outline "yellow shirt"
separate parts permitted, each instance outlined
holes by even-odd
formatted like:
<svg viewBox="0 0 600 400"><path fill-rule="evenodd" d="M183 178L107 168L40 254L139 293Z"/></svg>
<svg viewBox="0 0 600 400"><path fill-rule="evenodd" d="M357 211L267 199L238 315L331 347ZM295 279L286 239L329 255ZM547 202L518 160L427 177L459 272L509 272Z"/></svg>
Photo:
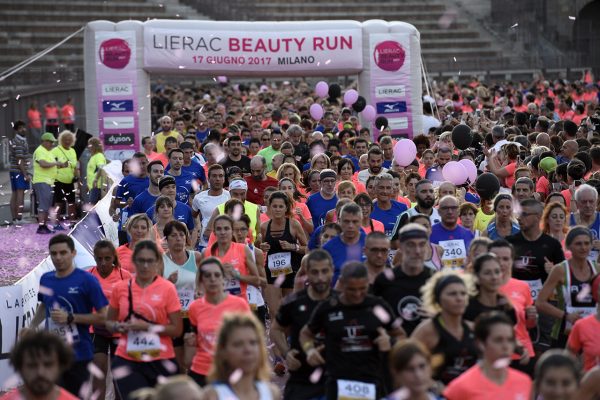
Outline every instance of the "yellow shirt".
<svg viewBox="0 0 600 400"><path fill-rule="evenodd" d="M69 165L66 167L57 169L56 181L67 184L72 183L75 175L75 169L77 165L77 158L75 150L72 147L68 150L63 147L59 145L50 151L58 161L62 163L68 161Z"/></svg>
<svg viewBox="0 0 600 400"><path fill-rule="evenodd" d="M480 209L479 209L476 215L474 223L474 228L479 231L484 233L487 229L488 224L494 219L495 215L495 213L489 214L491 215L486 214Z"/></svg>
<svg viewBox="0 0 600 400"><path fill-rule="evenodd" d="M250 218L251 222L250 229L252 229L253 239L256 239L256 235L261 232L256 230L257 222L258 206L250 201L245 201L244 206L244 213ZM225 203L218 205L219 214L224 214Z"/></svg>
<svg viewBox="0 0 600 400"><path fill-rule="evenodd" d="M87 166L86 173L87 185L89 189L96 188L102 188L103 181L102 177L98 179L95 186L92 186L97 173L107 162L105 157L103 153L95 153L89 160Z"/></svg>
<svg viewBox="0 0 600 400"><path fill-rule="evenodd" d="M41 145L36 148L33 154L33 172L34 170L32 181L33 184L40 183L45 183L53 186L57 172L57 167L55 166L48 168L43 168L39 165L39 161L41 160L52 163L56 162L55 157L52 153Z"/></svg>
<svg viewBox="0 0 600 400"><path fill-rule="evenodd" d="M156 146L158 154L159 153L164 153L165 149L165 141L167 137L173 137L177 139L179 138L179 133L175 130L173 130L167 133L163 132L159 132L159 133L155 135Z"/></svg>

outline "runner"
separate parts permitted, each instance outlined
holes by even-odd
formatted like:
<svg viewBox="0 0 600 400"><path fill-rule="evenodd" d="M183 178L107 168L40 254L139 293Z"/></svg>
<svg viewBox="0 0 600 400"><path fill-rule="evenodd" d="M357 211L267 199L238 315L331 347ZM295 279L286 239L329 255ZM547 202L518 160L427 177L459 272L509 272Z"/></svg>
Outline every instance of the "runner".
<svg viewBox="0 0 600 400"><path fill-rule="evenodd" d="M349 398L372 400L381 398L385 393L382 365L384 354L390 351L392 338L406 336L398 320L394 318L394 312L386 302L376 297L368 295L368 275L366 267L361 262L350 262L345 264L340 277L341 291L339 295L333 296L316 307L309 321L300 333L300 340L309 365L323 368L326 375L326 398L330 400ZM324 345L316 345L315 340L318 334L324 335Z"/></svg>
<svg viewBox="0 0 600 400"><path fill-rule="evenodd" d="M575 226L568 232L565 243L572 255L571 259L562 262L553 267L539 294L536 304L539 312L551 317L555 320L552 332L552 338L555 342L553 347L564 347L568 336L575 322L580 319L596 313L596 303L592 295L592 281L597 272L597 266L595 262L590 262L588 258L592 244L592 235L589 229L583 226ZM557 305L551 304L548 299L556 293Z"/></svg>
<svg viewBox="0 0 600 400"><path fill-rule="evenodd" d="M401 246L400 251L405 255L403 263L395 266L390 274L386 271L378 275L373 285L372 293L386 301L394 311L394 315L402 321L402 327L409 336L426 315L423 311L420 296L420 290L435 272L424 265L424 257L429 244L429 235L425 228L415 223L411 223L404 226L399 233Z"/></svg>
<svg viewBox="0 0 600 400"><path fill-rule="evenodd" d="M329 298L331 294L331 280L333 273L333 263L328 253L322 250L313 250L305 258L306 281L308 285L304 290L286 296L271 327L270 338L281 354L284 354L290 375L287 381L283 395L283 399L290 400L296 399L300 400L321 398L325 395L324 386L326 377L322 373L317 381L311 380L313 369L307 362L300 343L300 331L308 321L314 310L318 305ZM323 337L317 335L318 345L322 343Z"/></svg>
<svg viewBox="0 0 600 400"><path fill-rule="evenodd" d="M225 317L218 333L212 368L207 380L210 384L204 394L206 400L238 400L249 397L260 400L274 400L280 398L279 389L270 383L270 372L267 355L264 329L252 314L242 314L236 313Z"/></svg>
<svg viewBox="0 0 600 400"><path fill-rule="evenodd" d="M384 172L380 174L379 173L376 182L376 188L377 198L370 216L374 219L382 222L385 229L385 234L391 237L398 216L407 210L407 206L404 204L392 199L393 182L393 178L389 173Z"/></svg>
<svg viewBox="0 0 600 400"><path fill-rule="evenodd" d="M474 237L472 232L458 225L458 210L459 208L458 201L455 197L448 196L441 198L439 208L441 218L441 222L432 226L432 231L430 239L432 243L440 245L444 249L444 253L442 257L442 264L444 268L460 269L464 269L466 262L467 252Z"/></svg>
<svg viewBox="0 0 600 400"><path fill-rule="evenodd" d="M165 175L159 181L159 188L161 195L169 197L175 206L173 210L173 215L174 219L185 223L190 233L191 239L191 243L196 243L197 236L197 232L195 228L195 222L193 217L191 208L186 204L177 200L177 184L175 178L169 175ZM155 206L154 206L145 211L149 218L154 219Z"/></svg>
<svg viewBox="0 0 600 400"><path fill-rule="evenodd" d="M112 242L108 240L99 240L94 246L94 258L97 264L88 271L97 278L107 299L110 299L114 286L124 280L131 280L131 275L128 271L121 268L115 248ZM111 333L103 326L93 326L93 335L92 339L94 347L94 353L93 362L103 374L102 378L95 376L93 378L93 392L98 394L98 400L104 400L106 392L106 376L108 371L109 361L109 356L114 358L118 340L120 335Z"/></svg>
<svg viewBox="0 0 600 400"><path fill-rule="evenodd" d="M183 335L190 330L190 321L188 317L188 310L195 297L197 291L196 284L196 277L198 268L202 259L202 255L198 252L186 249L191 247L189 231L185 225L179 221L172 221L166 224L163 231L167 246L167 250L162 256L162 276L170 281L175 285L182 310L183 324L183 332L181 337L173 338L173 344L177 360L181 371L185 371L183 340Z"/></svg>
<svg viewBox="0 0 600 400"><path fill-rule="evenodd" d="M441 398L430 391L432 384L432 375L431 354L421 342L411 339L398 341L394 346L390 354L390 370L397 390L387 396L384 400L397 400L402 399L425 400L439 400Z"/></svg>
<svg viewBox="0 0 600 400"><path fill-rule="evenodd" d="M590 261L598 261L600 254L600 212L597 210L598 194L597 190L593 187L587 184L583 184L578 187L575 193L574 197L577 209L577 212L571 213L569 226L582 225L586 226L591 230L593 238L593 245L589 255Z"/></svg>
<svg viewBox="0 0 600 400"><path fill-rule="evenodd" d="M388 261L388 255L390 248L389 240L385 234L381 232L371 232L366 237L364 251L366 256L365 265L367 267L369 282L369 292L372 292L374 281L385 269L390 267Z"/></svg>
<svg viewBox="0 0 600 400"><path fill-rule="evenodd" d="M513 199L511 195L505 194L500 194L494 199L493 208L495 215L494 219L489 223L486 230L482 232L482 235L487 237L493 240L502 239L508 236L515 235L520 231L519 226L516 222L513 221Z"/></svg>
<svg viewBox="0 0 600 400"><path fill-rule="evenodd" d="M417 214L425 215L429 217L431 222L431 225L439 223L441 219L437 209L434 206L436 198L435 197L435 191L431 181L424 179L417 182L415 187L416 195L416 205L403 213L397 218L392 234L391 239L393 241L397 240L397 235L400 228L409 222L410 217Z"/></svg>
<svg viewBox="0 0 600 400"><path fill-rule="evenodd" d="M225 190L223 187L225 180L225 172L223 167L219 164L214 164L209 167L208 172L209 189L202 192L195 196L192 205L192 212L194 219L200 215L201 221L200 241L198 246L201 251L207 246L207 240L205 237L205 231L208 225L212 215L217 206L224 203L231 198L229 191Z"/></svg>
<svg viewBox="0 0 600 400"><path fill-rule="evenodd" d="M361 207L362 213L361 227L363 231L367 234L377 231L383 233L385 230L383 223L370 217L373 210L373 202L371 198L365 193L359 193L354 197L353 201Z"/></svg>
<svg viewBox="0 0 600 400"><path fill-rule="evenodd" d="M579 362L572 354L565 350L561 349L551 349L543 354L539 359L535 369L535 389L534 398L547 400L593 400L598 393L588 389L596 385L600 382L596 377L594 383L587 381L587 375L582 380L581 390L578 391L580 376L581 378Z"/></svg>
<svg viewBox="0 0 600 400"><path fill-rule="evenodd" d="M227 215L219 215L215 220L213 225L215 230L216 242L204 250L203 255L207 257L213 256L219 258L223 264L225 271L225 290L231 294L241 297L247 301L247 285L260 286L260 280L259 276L252 252L245 244L234 242L233 233L234 223L232 218Z"/></svg>
<svg viewBox="0 0 600 400"><path fill-rule="evenodd" d="M161 255L154 241L144 240L136 244L131 258L135 267L135 278L119 283L114 287L108 312L106 325L109 331L122 334L111 366L117 392L121 399L128 399L130 394L138 389L156 385L160 376L166 377L177 373L178 368L171 338L180 336L182 332L181 306L174 285L159 275Z"/></svg>
<svg viewBox="0 0 600 400"><path fill-rule="evenodd" d="M289 178L283 178L279 180L278 190L282 191L287 194L292 203L293 215L295 219L299 222L302 228L308 236L313 232L314 228L310 211L306 205L302 200L304 197L298 190L294 181Z"/></svg>
<svg viewBox="0 0 600 400"><path fill-rule="evenodd" d="M72 349L60 338L56 335L46 331L24 333L10 352L10 363L21 379L23 384L18 388L2 396L1 400L75 400L79 398L56 384L62 375L71 368L74 357Z"/></svg>
<svg viewBox="0 0 600 400"><path fill-rule="evenodd" d="M40 289L38 296L39 304L28 329L35 329L45 320L45 329L55 333L72 346L75 353L74 362L70 368L63 371L59 384L72 394L78 396L83 384L89 379L89 373L87 365L92 361L94 354L94 347L90 333L90 325L102 325L105 320L108 302L97 279L87 272L75 267L74 260L76 253L74 241L65 234L57 234L49 240L49 251L52 262L56 270L47 272L40 277Z"/></svg>
<svg viewBox="0 0 600 400"><path fill-rule="evenodd" d="M120 246L116 249L118 257L119 263L123 269L131 273L135 273L135 270L132 259L133 250L140 241L153 239L155 236L151 233L152 226L152 222L146 214L137 214L130 217L127 222L125 227L130 238L129 243Z"/></svg>
<svg viewBox="0 0 600 400"><path fill-rule="evenodd" d="M600 345L599 338L597 334L597 330L600 326L600 314L598 311L598 291L600 279L596 276L593 282L591 290L593 299L596 303L596 312L575 322L568 339L567 348L575 354L583 353L584 369L586 372L591 370L597 365L600 358Z"/></svg>
<svg viewBox="0 0 600 400"><path fill-rule="evenodd" d="M180 148L176 148L168 152L169 160L169 164L165 169L165 173L173 177L174 177L176 185L176 200L187 205L191 204L194 196L197 189L193 187L192 183L196 178L192 173L184 171L183 167L184 161L184 152Z"/></svg>
<svg viewBox="0 0 600 400"><path fill-rule="evenodd" d="M146 189L149 185L150 180L148 176L148 169L147 171L148 160L145 154L141 152L136 152L129 163L131 173L126 176L119 182L115 196L112 201L109 213L115 222L119 220L119 214L124 214L124 208L131 205L135 198ZM126 218L120 222L124 225L126 222Z"/></svg>
<svg viewBox="0 0 600 400"><path fill-rule="evenodd" d="M203 296L193 301L189 307L189 323L192 329L185 333L186 351L185 358L192 361L188 374L200 386L206 386L206 379L213 361L213 354L218 332L225 313L230 312L244 312L249 311L248 303L238 296L233 296L224 290L225 280L225 270L220 260L214 257L208 257L199 263L196 284L203 294Z"/></svg>
<svg viewBox="0 0 600 400"><path fill-rule="evenodd" d="M515 348L515 340L513 328L513 323L504 313L492 311L481 315L477 319L475 326L475 336L483 354L481 361L451 382L444 391L444 396L449 400L485 400L526 399L531 398L532 384L531 378L525 374L509 367L510 358Z"/></svg>
<svg viewBox="0 0 600 400"><path fill-rule="evenodd" d="M154 206L157 199L160 195L159 182L164 175L164 168L161 162L157 160L148 163L147 168L149 179L149 185L146 190L145 190L136 196L130 208L131 215L132 214L144 213L149 209Z"/></svg>
<svg viewBox="0 0 600 400"><path fill-rule="evenodd" d="M312 216L313 224L315 230L324 223L325 217L328 211L334 209L338 199L335 190L335 185L337 176L336 172L330 169L324 169L319 173L320 185L320 191L312 194L307 199L306 204ZM312 176L311 172L308 176Z"/></svg>
<svg viewBox="0 0 600 400"><path fill-rule="evenodd" d="M463 316L468 303L468 297L474 290L470 275L462 274L452 271L441 271L433 275L422 288L423 308L429 313L433 313L434 317L421 322L413 332L411 337L422 342L434 356L438 355L442 356L443 362L434 373L434 379L442 381L446 385L459 376L476 363L478 356L478 349L475 342L472 323L464 320Z"/></svg>

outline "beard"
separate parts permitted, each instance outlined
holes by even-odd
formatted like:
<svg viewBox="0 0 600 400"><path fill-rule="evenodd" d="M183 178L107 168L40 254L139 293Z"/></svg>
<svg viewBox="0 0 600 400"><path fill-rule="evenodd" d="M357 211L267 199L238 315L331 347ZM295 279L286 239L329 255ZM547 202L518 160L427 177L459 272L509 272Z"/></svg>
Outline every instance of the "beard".
<svg viewBox="0 0 600 400"><path fill-rule="evenodd" d="M419 197L416 198L417 202L417 205L421 208L429 209L432 208L435 203L435 199L422 199Z"/></svg>

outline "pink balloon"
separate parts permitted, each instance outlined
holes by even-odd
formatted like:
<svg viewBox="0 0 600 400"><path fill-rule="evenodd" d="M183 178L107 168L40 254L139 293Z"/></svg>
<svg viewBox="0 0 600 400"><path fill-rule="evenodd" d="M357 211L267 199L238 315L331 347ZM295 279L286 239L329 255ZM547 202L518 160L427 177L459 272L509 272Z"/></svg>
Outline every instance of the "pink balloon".
<svg viewBox="0 0 600 400"><path fill-rule="evenodd" d="M315 92L320 98L324 98L328 95L329 87L327 83L323 81L319 81L316 85L315 88Z"/></svg>
<svg viewBox="0 0 600 400"><path fill-rule="evenodd" d="M463 165L458 162L454 161L450 161L443 167L442 174L445 180L450 182L456 185L461 185L465 183L468 178L468 173L466 169Z"/></svg>
<svg viewBox="0 0 600 400"><path fill-rule="evenodd" d="M310 106L310 114L313 119L317 121L321 119L324 113L322 106L319 104L315 103Z"/></svg>
<svg viewBox="0 0 600 400"><path fill-rule="evenodd" d="M395 144L393 151L395 160L399 166L404 167L410 165L415 159L417 154L417 150L416 146L412 140L408 139L401 139Z"/></svg>
<svg viewBox="0 0 600 400"><path fill-rule="evenodd" d="M474 184L475 181L477 177L477 168L473 162L469 159L463 159L458 162L463 165L467 172L467 176L470 184Z"/></svg>
<svg viewBox="0 0 600 400"><path fill-rule="evenodd" d="M362 112L362 115L365 119L366 120L370 122L375 120L376 116L376 111L374 107L370 105L366 105Z"/></svg>
<svg viewBox="0 0 600 400"><path fill-rule="evenodd" d="M344 95L344 103L349 106L350 106L356 102L359 96L358 92L353 89L349 89Z"/></svg>
<svg viewBox="0 0 600 400"><path fill-rule="evenodd" d="M227 83L228 79L226 76L218 76L217 79L219 83Z"/></svg>

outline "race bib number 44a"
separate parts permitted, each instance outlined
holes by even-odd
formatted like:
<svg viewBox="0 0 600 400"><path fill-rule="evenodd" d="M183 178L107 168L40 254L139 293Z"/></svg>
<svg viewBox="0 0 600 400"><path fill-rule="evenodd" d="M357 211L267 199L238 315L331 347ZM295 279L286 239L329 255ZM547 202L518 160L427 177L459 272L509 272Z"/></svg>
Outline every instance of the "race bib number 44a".
<svg viewBox="0 0 600 400"><path fill-rule="evenodd" d="M272 277L276 277L280 275L286 275L292 273L293 271L291 263L291 253L289 252L280 253L272 254L268 256L268 267Z"/></svg>
<svg viewBox="0 0 600 400"><path fill-rule="evenodd" d="M442 258L442 262L445 268L446 267L456 268L464 266L464 262L467 255L465 244L465 242L461 239L455 240L440 241L439 244L443 249L444 251Z"/></svg>
<svg viewBox="0 0 600 400"><path fill-rule="evenodd" d="M161 345L159 334L143 331L130 331L127 335L127 354L137 360L141 360L144 355L154 358L159 357Z"/></svg>
<svg viewBox="0 0 600 400"><path fill-rule="evenodd" d="M337 380L337 385L338 393L337 400L376 400L376 388L375 384L356 381L346 380Z"/></svg>

